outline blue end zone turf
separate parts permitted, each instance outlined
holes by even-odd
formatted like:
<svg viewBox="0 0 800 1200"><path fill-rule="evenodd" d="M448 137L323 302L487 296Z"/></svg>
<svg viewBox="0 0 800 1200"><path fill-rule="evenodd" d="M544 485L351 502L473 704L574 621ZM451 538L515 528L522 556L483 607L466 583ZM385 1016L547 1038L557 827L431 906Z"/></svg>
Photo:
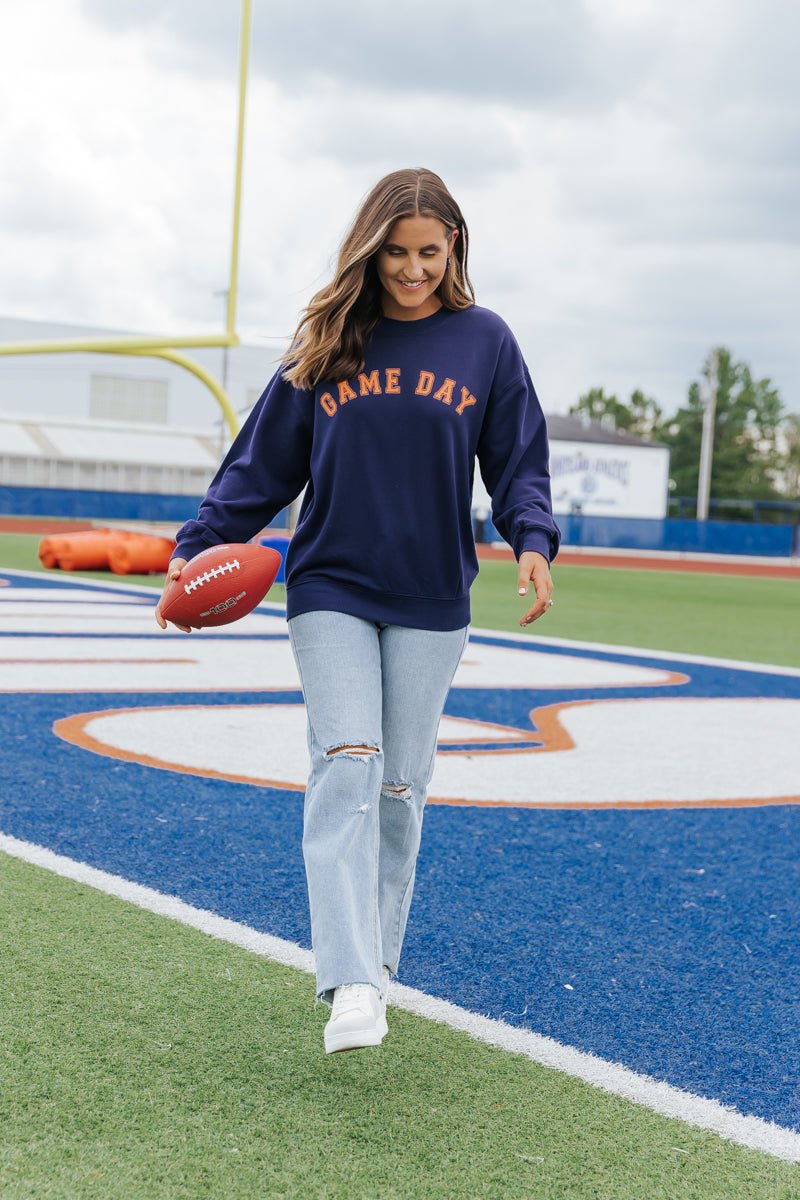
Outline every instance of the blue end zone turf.
<svg viewBox="0 0 800 1200"><path fill-rule="evenodd" d="M524 1027L790 1128L800 1128L800 1016L797 985L800 805L768 804L762 806L619 809L429 806L401 977L403 982L475 1011ZM6 757L0 830L308 947L310 941L301 851L302 793L188 775L90 753L53 735L53 722L76 713L151 706L300 704L300 692L175 693L93 692L0 695ZM800 698L800 676L586 651L587 659L681 670L692 678L678 689L682 696ZM454 688L446 713L529 730L531 708L575 698L575 689ZM614 697L652 695L652 688L615 688ZM537 645L536 652L575 657L580 651ZM608 698L608 690L583 688L580 699ZM58 588L55 581L18 580L26 587ZM475 644L509 645L508 640L475 637ZM698 777L715 765L697 761Z"/></svg>

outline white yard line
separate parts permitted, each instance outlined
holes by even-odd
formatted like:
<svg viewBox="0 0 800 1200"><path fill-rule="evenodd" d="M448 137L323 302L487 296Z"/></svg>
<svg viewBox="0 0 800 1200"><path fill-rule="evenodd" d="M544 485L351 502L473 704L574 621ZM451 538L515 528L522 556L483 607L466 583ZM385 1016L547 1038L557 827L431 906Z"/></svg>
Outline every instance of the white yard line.
<svg viewBox="0 0 800 1200"><path fill-rule="evenodd" d="M550 1039L471 1012L408 987L396 984L392 990L392 1005L463 1032L474 1039L526 1057L668 1117L714 1133L730 1141L786 1161L800 1162L800 1134L755 1117L744 1115L715 1101L693 1094ZM0 851L173 920L271 960L313 974L313 954L295 944L190 905L177 898L58 854L40 846L0 833Z"/></svg>
<svg viewBox="0 0 800 1200"><path fill-rule="evenodd" d="M800 677L800 668L740 660L711 657L661 649L650 649L619 644L609 644L527 634L521 635L471 626L470 635L493 638L514 644L533 644L539 649L547 650L548 646L574 650L582 650L683 663L712 666L761 673Z"/></svg>
<svg viewBox="0 0 800 1200"><path fill-rule="evenodd" d="M549 646L568 649L592 651L636 657L713 666L755 672L800 677L800 668L739 660L696 655L672 651L560 638L521 634L470 626L470 635L486 637L516 645L533 645L545 651ZM160 584L156 583L151 587L110 579L106 581L66 577L60 578L56 575L56 582L69 586L82 586L86 588L117 589L153 596ZM13 569L0 570L0 574L41 580L44 572ZM279 615L285 614L285 604L265 600L255 611L264 610ZM54 572L47 572L46 577L54 578Z"/></svg>

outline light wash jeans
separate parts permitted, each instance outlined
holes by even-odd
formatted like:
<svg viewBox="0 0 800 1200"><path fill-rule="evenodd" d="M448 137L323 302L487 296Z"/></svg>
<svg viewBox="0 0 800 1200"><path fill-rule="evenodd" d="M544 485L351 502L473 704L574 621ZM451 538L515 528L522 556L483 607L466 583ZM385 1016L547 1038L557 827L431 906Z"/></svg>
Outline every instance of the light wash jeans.
<svg viewBox="0 0 800 1200"><path fill-rule="evenodd" d="M290 641L301 679L307 710L310 772L305 799L303 849L308 885L318 995L329 1001L337 985L368 982L380 990L382 966L396 974L411 901L427 788L433 771L439 722L451 683L468 638L468 628L444 632L377 623L334 611L313 611L288 621ZM372 748L369 754L335 750L342 746Z"/></svg>

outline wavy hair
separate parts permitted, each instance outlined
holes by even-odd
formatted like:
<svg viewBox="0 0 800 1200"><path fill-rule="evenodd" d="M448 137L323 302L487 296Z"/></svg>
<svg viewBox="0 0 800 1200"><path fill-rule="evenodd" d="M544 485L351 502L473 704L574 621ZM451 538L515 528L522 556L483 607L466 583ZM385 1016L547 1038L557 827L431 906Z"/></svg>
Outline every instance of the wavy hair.
<svg viewBox="0 0 800 1200"><path fill-rule="evenodd" d="M364 367L364 347L382 315L381 288L375 258L394 223L401 218L421 216L439 219L449 234L459 231L445 275L436 291L444 307L455 311L475 304L474 290L468 274L468 230L460 209L439 176L427 169L400 169L382 178L365 197L341 246L333 280L315 294L303 313L286 354L280 359L286 366L282 376L300 389L312 388L323 379L339 380L351 377Z"/></svg>

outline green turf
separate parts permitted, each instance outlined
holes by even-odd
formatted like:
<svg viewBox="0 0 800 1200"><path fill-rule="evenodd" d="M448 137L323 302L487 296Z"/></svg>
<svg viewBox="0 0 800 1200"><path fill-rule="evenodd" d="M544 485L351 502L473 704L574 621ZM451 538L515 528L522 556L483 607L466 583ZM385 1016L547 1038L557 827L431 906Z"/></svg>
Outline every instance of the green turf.
<svg viewBox="0 0 800 1200"><path fill-rule="evenodd" d="M800 581L633 569L561 565L554 563L555 604L552 610L526 630L531 634L698 654L800 667ZM517 595L516 565L512 562L483 561L472 594L472 622L479 627L521 632L518 622L530 601ZM36 552L40 538L34 535L0 534L0 566L40 570ZM114 576L107 572L85 572L80 577L138 583L160 589L162 580L155 576ZM285 588L275 584L268 597L279 604L285 600Z"/></svg>
<svg viewBox="0 0 800 1200"><path fill-rule="evenodd" d="M14 859L0 854L0 944L4 945L0 1013L0 1195L6 1200L32 1196L82 1200L263 1200L280 1197L362 1200L500 1199L518 1200L787 1200L800 1194L800 1169L646 1111L558 1073L403 1012L390 1010L390 1034L381 1048L327 1058L320 1035L327 1010L314 1006L311 978Z"/></svg>
<svg viewBox="0 0 800 1200"><path fill-rule="evenodd" d="M559 565L557 559L553 567L554 607L526 630L534 634L800 667L800 581L793 580L588 566ZM484 560L472 596L472 621L475 626L520 632L518 621L530 601L517 595L516 563Z"/></svg>
<svg viewBox="0 0 800 1200"><path fill-rule="evenodd" d="M391 1013L391 1035L381 1050L326 1058L320 1047L325 1011L313 1008L311 979L0 854L0 1072L0 1197L40 1196L71 1200L185 1200L290 1197L407 1200L523 1198L533 1200L787 1200L800 1194L800 1170L647 1112L551 1071L400 1012ZM531 633L800 665L796 626L800 586L792 582L555 565L556 606ZM485 562L472 594L475 625L517 631L520 611L514 564ZM0 565L38 570L36 536L0 534ZM160 586L157 577L90 576Z"/></svg>

